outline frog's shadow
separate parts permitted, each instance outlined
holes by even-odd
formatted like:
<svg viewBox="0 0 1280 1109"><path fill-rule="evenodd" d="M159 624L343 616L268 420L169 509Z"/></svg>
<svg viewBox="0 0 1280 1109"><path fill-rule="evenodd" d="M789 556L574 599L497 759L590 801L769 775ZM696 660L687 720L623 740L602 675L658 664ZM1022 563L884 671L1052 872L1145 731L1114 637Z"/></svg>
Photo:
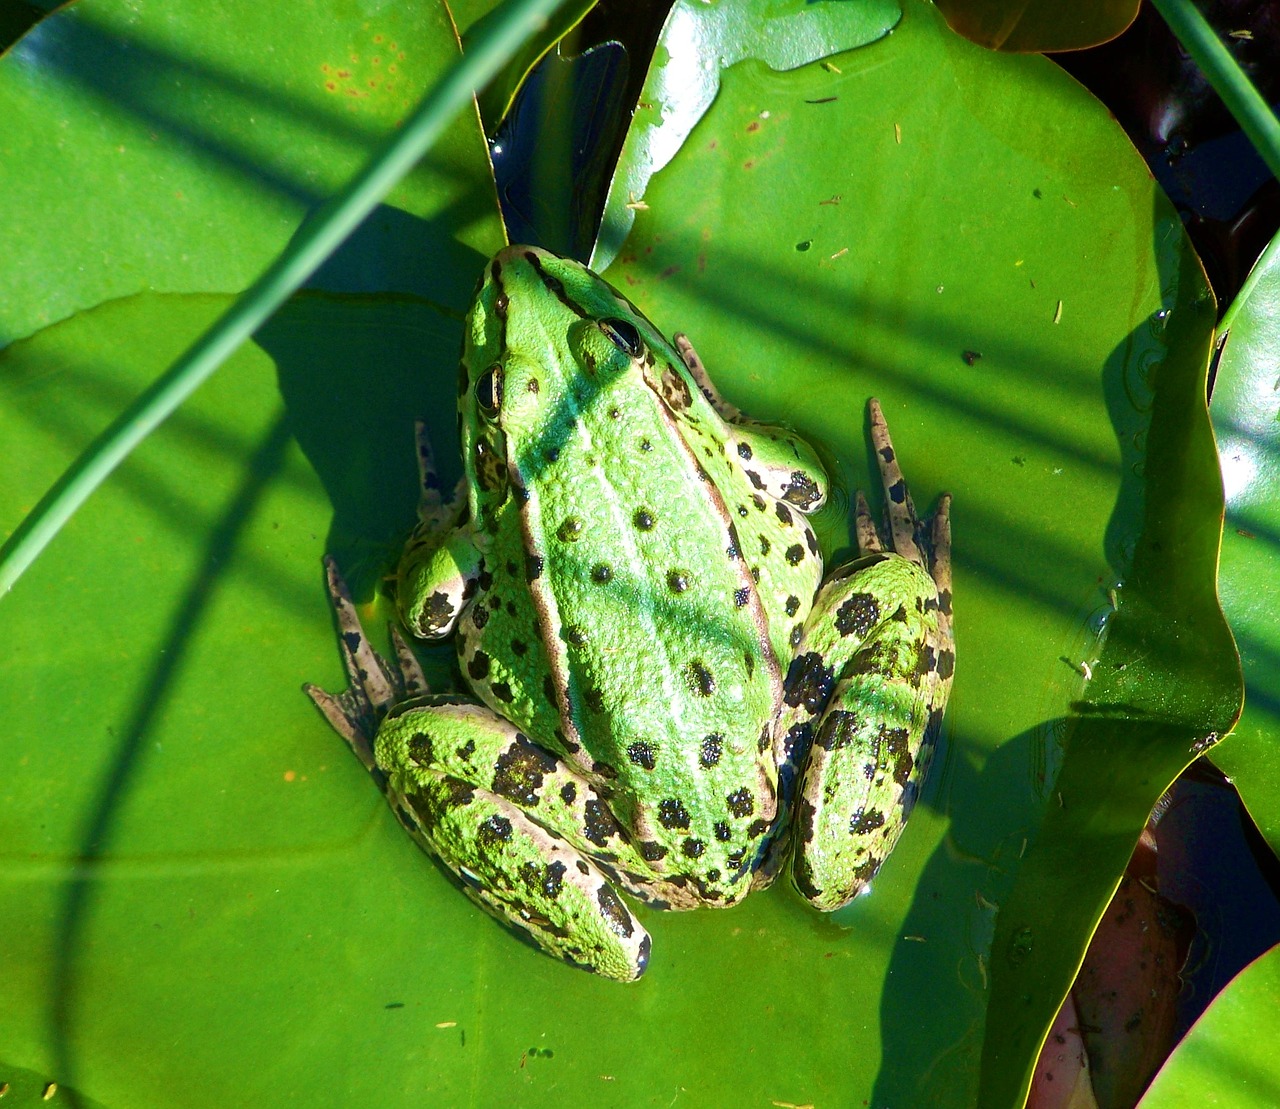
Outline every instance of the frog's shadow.
<svg viewBox="0 0 1280 1109"><path fill-rule="evenodd" d="M467 248L465 258L441 261L438 253L426 253L434 287L431 300L421 295L304 290L293 298L255 334L255 341L274 361L290 431L321 482L334 510L324 549L335 556L357 592L367 594L377 573L384 569L415 520L418 490L414 424L424 420L433 444L442 482L450 488L460 474L454 398L464 310L472 292L465 276L480 273L487 258ZM424 222L400 215L417 226ZM415 238L431 234L418 229Z"/></svg>

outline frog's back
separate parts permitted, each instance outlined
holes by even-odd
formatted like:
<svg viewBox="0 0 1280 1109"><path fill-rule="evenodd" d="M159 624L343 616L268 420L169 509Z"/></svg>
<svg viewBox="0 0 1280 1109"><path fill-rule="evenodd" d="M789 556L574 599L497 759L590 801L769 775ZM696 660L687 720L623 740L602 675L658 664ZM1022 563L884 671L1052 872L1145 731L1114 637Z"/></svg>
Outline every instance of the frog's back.
<svg viewBox="0 0 1280 1109"><path fill-rule="evenodd" d="M504 450L508 494L490 516L491 547L471 618L462 619L461 664L484 698L541 742L565 755L604 786L615 813L658 872L687 877L709 901L736 899L746 888L740 879L775 811L772 725L781 701L781 679L764 608L738 538L737 514L754 492L727 453L711 406L648 345L634 368L606 365L606 351L591 352L599 331L592 319L589 332L545 333L543 344L568 343L552 357L526 358L508 343L504 365Z"/></svg>

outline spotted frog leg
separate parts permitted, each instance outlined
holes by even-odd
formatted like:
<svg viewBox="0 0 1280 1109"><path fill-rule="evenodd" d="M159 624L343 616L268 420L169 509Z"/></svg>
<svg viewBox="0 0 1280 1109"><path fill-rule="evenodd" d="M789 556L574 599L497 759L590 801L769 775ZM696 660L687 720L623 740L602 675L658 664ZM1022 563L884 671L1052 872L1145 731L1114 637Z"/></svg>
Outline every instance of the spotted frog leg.
<svg viewBox="0 0 1280 1109"><path fill-rule="evenodd" d="M624 982L639 978L647 965L651 939L617 894L615 886L659 908L685 908L686 892L661 881L626 840L605 799L591 783L488 708L458 695L429 693L419 665L395 626L391 629L396 662L388 662L370 644L333 559L324 560L351 688L336 696L308 683L304 689L375 777L401 823L420 846L442 862L476 903L556 957Z"/></svg>
<svg viewBox="0 0 1280 1109"><path fill-rule="evenodd" d="M899 838L927 770L955 670L951 600L950 495L944 495L931 522L921 523L915 511L878 401L869 404L871 434L885 492L889 527L882 538L862 492L857 493L856 532L859 557L835 569L819 589L785 681L783 717L777 730L780 797L774 837L755 876L755 886L768 886L789 850L795 886L818 910L838 909L866 888Z"/></svg>

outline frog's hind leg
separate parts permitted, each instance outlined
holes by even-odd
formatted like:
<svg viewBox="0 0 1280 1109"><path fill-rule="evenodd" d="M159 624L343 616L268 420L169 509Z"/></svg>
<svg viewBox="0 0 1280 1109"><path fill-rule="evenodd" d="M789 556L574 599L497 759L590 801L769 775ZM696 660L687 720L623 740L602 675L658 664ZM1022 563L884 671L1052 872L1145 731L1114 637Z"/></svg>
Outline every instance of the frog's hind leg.
<svg viewBox="0 0 1280 1109"><path fill-rule="evenodd" d="M386 793L394 810L416 841L451 870L471 897L493 915L528 935L537 946L568 962L621 981L638 979L647 965L651 939L614 890L612 867L596 860L620 861L632 853L606 802L589 782L488 708L455 696L420 697L390 711L375 742L377 763L387 776Z"/></svg>
<svg viewBox="0 0 1280 1109"><path fill-rule="evenodd" d="M332 561L326 558L326 570L351 688L335 696L308 684L305 691L375 777L396 814L418 844L443 863L475 901L553 955L616 979L630 981L645 971L650 939L614 890L614 882L648 893L649 867L626 840L606 802L589 782L486 707L456 696L428 693L422 672L397 629L391 629L396 661L385 660L369 643L346 586Z"/></svg>
<svg viewBox="0 0 1280 1109"><path fill-rule="evenodd" d="M897 841L919 790L949 693L954 662L951 611L949 497L943 497L931 525L918 521L878 404L870 402L872 433L888 508L888 534L881 536L860 493L855 528L861 557L836 569L818 594L787 678L779 755L781 780L800 774L794 795L793 877L800 892L820 910L840 908L865 888Z"/></svg>

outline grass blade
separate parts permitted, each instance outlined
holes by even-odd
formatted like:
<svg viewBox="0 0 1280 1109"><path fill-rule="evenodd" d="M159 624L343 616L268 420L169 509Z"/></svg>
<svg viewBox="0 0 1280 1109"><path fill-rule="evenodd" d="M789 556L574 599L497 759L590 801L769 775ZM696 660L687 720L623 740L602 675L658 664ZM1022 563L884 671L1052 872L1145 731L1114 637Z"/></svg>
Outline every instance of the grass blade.
<svg viewBox="0 0 1280 1109"><path fill-rule="evenodd" d="M1267 103L1234 59L1217 34L1190 0L1153 0L1153 4L1175 36L1196 63L1259 153L1274 176L1280 179L1280 125Z"/></svg>

